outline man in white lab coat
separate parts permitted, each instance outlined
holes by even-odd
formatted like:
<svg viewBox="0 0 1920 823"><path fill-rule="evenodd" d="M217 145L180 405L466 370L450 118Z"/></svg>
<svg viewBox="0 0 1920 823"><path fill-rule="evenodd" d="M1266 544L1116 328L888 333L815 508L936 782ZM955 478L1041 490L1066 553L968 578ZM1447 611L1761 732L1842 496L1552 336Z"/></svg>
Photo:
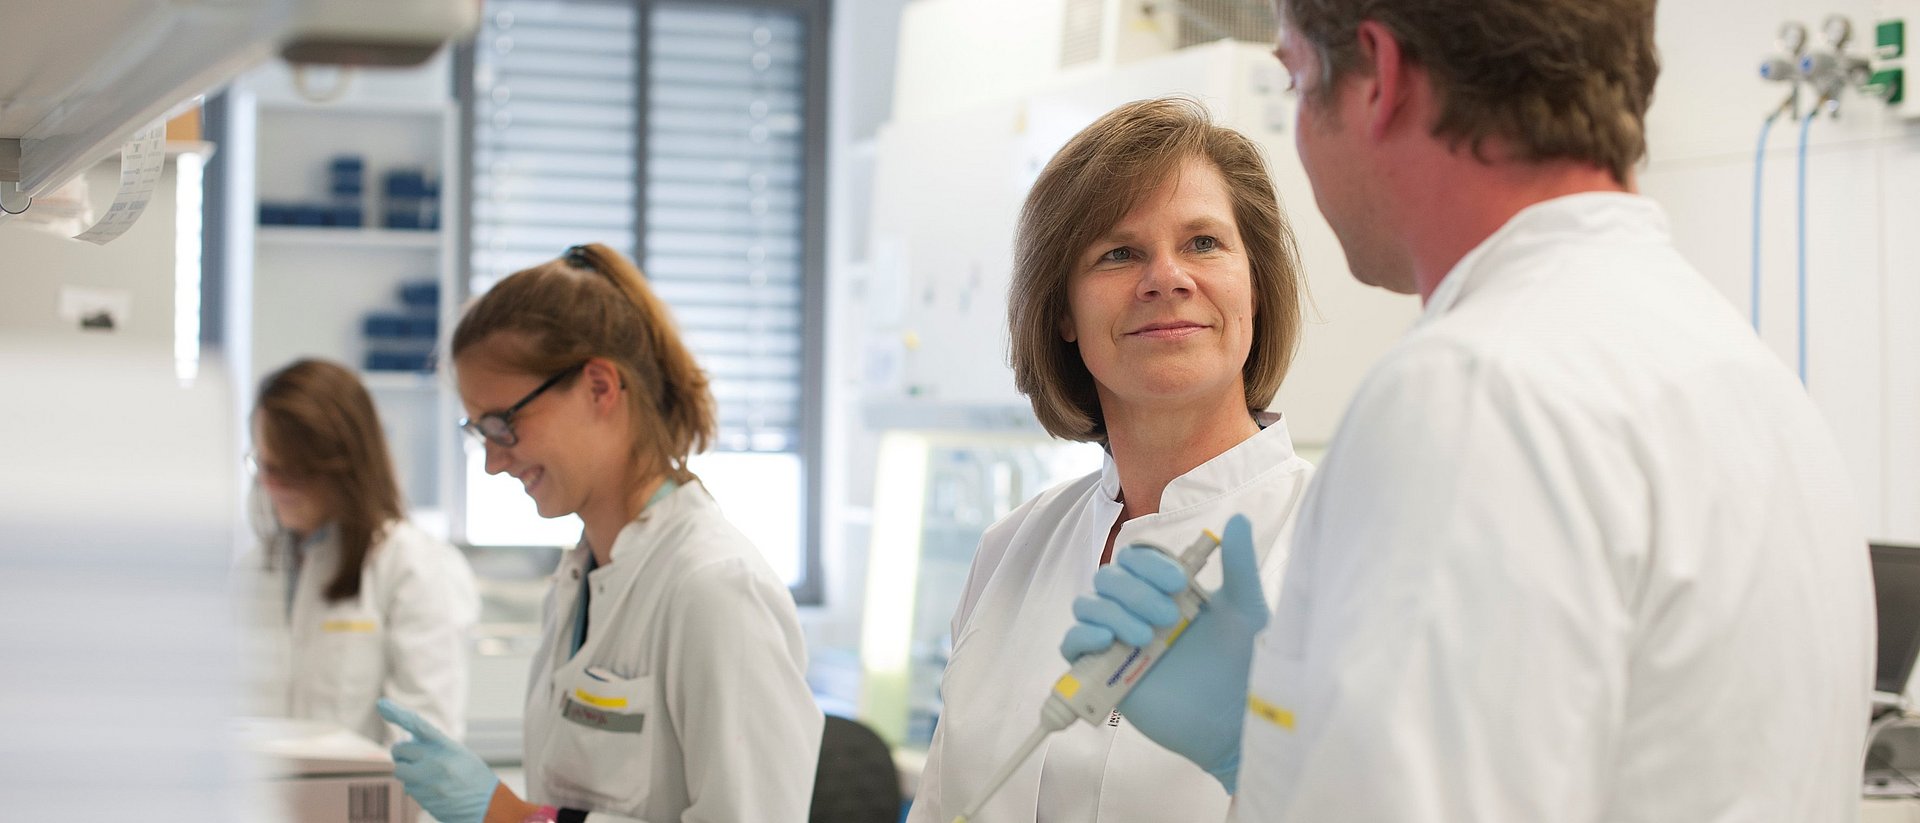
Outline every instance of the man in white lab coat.
<svg viewBox="0 0 1920 823"><path fill-rule="evenodd" d="M1318 199L1361 281L1422 297L1426 315L1360 387L1302 507L1283 595L1269 620L1257 586L1233 585L1236 546L1227 546L1227 585L1121 709L1234 788L1238 821L1841 821L1855 818L1875 645L1871 588L1864 537L1828 429L1792 375L1672 246L1661 209L1632 190L1656 70L1652 0L1279 0L1281 58L1302 95L1295 140ZM1192 727L1245 698L1240 741L1178 732ZM1104 644L1120 627L1083 619L1062 649L1070 658ZM1154 613L1152 596L1111 597L1135 615Z"/></svg>

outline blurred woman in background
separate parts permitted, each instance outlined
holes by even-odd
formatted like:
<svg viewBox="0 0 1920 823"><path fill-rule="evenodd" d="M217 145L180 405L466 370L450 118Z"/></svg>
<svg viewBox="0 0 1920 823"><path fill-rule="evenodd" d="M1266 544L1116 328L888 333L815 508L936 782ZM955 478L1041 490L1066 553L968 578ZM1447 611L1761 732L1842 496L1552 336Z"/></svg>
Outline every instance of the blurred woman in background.
<svg viewBox="0 0 1920 823"><path fill-rule="evenodd" d="M251 419L255 448L249 459L271 516L261 553L269 600L279 608L268 620L286 633L287 651L284 713L291 718L332 722L383 744L394 737L375 711L375 702L384 696L416 707L453 735L464 735L468 683L468 634L479 613L472 570L458 550L409 523L372 398L352 371L331 362L301 359L265 377Z"/></svg>

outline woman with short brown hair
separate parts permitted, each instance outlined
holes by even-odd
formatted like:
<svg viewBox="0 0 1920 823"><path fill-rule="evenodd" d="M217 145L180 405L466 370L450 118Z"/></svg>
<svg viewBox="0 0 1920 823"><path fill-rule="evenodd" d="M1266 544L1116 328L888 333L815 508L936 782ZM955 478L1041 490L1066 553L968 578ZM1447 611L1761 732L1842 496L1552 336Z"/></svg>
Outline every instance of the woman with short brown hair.
<svg viewBox="0 0 1920 823"><path fill-rule="evenodd" d="M1243 135L1212 124L1205 109L1189 99L1169 98L1130 103L1100 118L1062 148L1037 179L1021 216L1008 309L1014 377L1045 429L1058 438L1102 443L1109 455L1101 471L1047 490L987 530L953 621L954 647L942 687L944 703L911 821L947 821L977 800L986 780L1030 730L1062 662L1053 645L1073 622L1072 605L1116 546L1143 541L1178 550L1238 512L1250 513L1264 588L1277 594L1293 512L1313 468L1294 453L1284 422L1265 410L1280 385L1298 337L1300 275L1292 239L1258 148ZM978 814L983 821L1155 821L1221 819L1228 799L1214 777L1145 738L1117 713L1099 729L1078 723L1053 737ZM1202 574L1206 586L1218 585L1218 560Z"/></svg>

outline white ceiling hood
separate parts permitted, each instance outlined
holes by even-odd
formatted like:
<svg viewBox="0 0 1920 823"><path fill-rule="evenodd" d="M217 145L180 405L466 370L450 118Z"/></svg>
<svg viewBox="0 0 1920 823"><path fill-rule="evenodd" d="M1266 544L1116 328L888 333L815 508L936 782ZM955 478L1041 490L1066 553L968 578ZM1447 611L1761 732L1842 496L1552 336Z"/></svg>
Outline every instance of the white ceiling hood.
<svg viewBox="0 0 1920 823"><path fill-rule="evenodd" d="M447 41L468 35L477 21L479 0L0 0L0 192L18 200L48 190L107 156L137 130L276 53L297 61L389 65L421 63Z"/></svg>

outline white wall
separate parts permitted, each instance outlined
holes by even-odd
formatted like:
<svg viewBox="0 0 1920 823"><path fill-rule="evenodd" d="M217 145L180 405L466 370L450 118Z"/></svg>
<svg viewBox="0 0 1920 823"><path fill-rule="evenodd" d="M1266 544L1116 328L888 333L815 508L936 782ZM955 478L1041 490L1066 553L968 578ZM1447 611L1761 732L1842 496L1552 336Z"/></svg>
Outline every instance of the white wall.
<svg viewBox="0 0 1920 823"><path fill-rule="evenodd" d="M1920 328L1912 319L1920 313L1920 202L1909 193L1920 183L1920 122L1901 122L1876 102L1849 94L1837 119L1821 118L1813 123L1808 154L1808 389L1833 426L1861 499L1871 536L1920 543ZM1642 178L1643 190L1666 206L1680 250L1743 312L1750 306L1751 219L1754 153L1762 117L1785 95L1784 87L1763 82L1755 74L1782 20L1799 20L1816 30L1828 13L1843 13L1855 22L1854 54L1866 53L1883 0L1687 0L1660 4L1657 35L1665 65L1649 117L1650 161ZM1761 336L1791 366L1796 362L1795 163L1799 123L1782 121L1772 128L1764 171ZM1911 48L1915 18L1907 23Z"/></svg>
<svg viewBox="0 0 1920 823"><path fill-rule="evenodd" d="M120 237L102 246L31 227L21 218L0 224L0 330L58 336L103 333L79 330L57 316L61 290L66 287L126 291L131 299L131 313L111 336L171 351L174 331L176 161L171 156L141 218ZM105 213L119 187L118 155L91 168L84 176L95 216Z"/></svg>

